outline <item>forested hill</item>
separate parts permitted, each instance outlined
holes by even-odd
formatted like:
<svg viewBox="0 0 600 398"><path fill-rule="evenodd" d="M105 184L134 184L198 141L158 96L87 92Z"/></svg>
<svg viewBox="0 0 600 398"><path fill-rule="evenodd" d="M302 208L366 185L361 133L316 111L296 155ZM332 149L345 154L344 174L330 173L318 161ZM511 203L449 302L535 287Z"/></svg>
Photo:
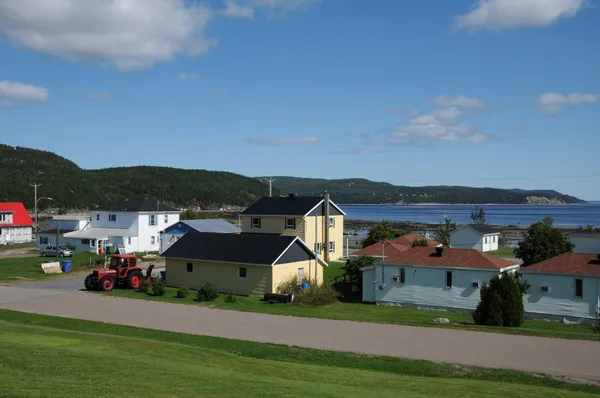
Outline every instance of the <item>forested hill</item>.
<svg viewBox="0 0 600 398"><path fill-rule="evenodd" d="M113 168L97 170L84 170L74 163L54 153L32 149L8 146L0 144L0 201L23 201L27 208L34 208L34 189L28 184L36 182L42 184L38 191L38 197L52 197L53 201L42 200L38 203L41 208L50 207L66 209L87 209L125 198L156 198L171 205L184 207L197 205L203 207L219 207L224 205L245 206L268 194L268 186L255 179L232 173L201 170L189 170L161 167L152 167L146 166ZM280 194L276 189L273 194Z"/></svg>
<svg viewBox="0 0 600 398"><path fill-rule="evenodd" d="M334 180L288 177L278 176L272 184L283 193L294 193L298 195L306 195L321 194L327 190L335 202L345 204L407 204L430 203L455 204L491 203L502 204L543 204L584 203L580 199L549 190L513 190L489 188L476 188L456 186L429 186L419 187L397 186L388 183L371 181L366 179L344 179Z"/></svg>

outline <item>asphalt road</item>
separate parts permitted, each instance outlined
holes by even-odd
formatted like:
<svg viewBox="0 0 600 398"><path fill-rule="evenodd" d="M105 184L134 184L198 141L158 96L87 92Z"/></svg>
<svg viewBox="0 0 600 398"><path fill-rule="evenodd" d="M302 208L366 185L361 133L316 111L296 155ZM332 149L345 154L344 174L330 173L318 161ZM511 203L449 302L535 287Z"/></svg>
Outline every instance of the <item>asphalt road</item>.
<svg viewBox="0 0 600 398"><path fill-rule="evenodd" d="M591 341L553 339L445 329L413 327L294 317L218 310L194 306L109 297L79 291L83 286L83 278L78 278L0 286L0 308L169 331L329 350L353 352L372 355L383 355L483 367L512 369L556 375L574 379L600 382L600 342Z"/></svg>

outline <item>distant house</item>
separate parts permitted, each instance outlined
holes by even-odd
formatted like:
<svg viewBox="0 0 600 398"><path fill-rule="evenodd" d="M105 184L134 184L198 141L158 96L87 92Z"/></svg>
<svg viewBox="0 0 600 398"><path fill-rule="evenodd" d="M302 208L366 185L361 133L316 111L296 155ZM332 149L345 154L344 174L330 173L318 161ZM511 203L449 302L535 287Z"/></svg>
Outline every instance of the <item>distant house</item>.
<svg viewBox="0 0 600 398"><path fill-rule="evenodd" d="M524 304L527 317L540 319L557 320L561 321L565 320L587 323L594 322L597 310L600 306L600 255L588 253L566 253L521 269L522 278L531 284L528 292L524 297Z"/></svg>
<svg viewBox="0 0 600 398"><path fill-rule="evenodd" d="M75 246L77 251L86 251L99 253L114 252L119 249L123 249L126 253L150 251L158 251L160 247L160 232L171 225L179 222L179 210L162 203L155 199L126 199L103 206L91 212L91 223L89 228L84 229L64 234L66 241Z"/></svg>
<svg viewBox="0 0 600 398"><path fill-rule="evenodd" d="M201 220L180 220L179 222L168 227L163 231L160 232L161 237L160 242L160 253L164 252L167 249L187 232L202 232L225 233L240 233L241 229L235 226L229 222L223 219L203 219Z"/></svg>
<svg viewBox="0 0 600 398"><path fill-rule="evenodd" d="M460 227L451 233L451 239L450 248L462 248L475 249L484 252L498 250L500 233L489 226L480 224L471 224Z"/></svg>
<svg viewBox="0 0 600 398"><path fill-rule="evenodd" d="M395 252L374 266L363 269L363 301L386 305L465 311L473 311L479 302L481 286L503 271L515 271L520 267L507 260L472 249L460 249L437 247L416 247L400 252Z"/></svg>
<svg viewBox="0 0 600 398"><path fill-rule="evenodd" d="M37 232L37 246L40 251L48 245L57 245L57 232L58 234L58 245L66 245L67 243L64 237L64 234L89 228L91 221L91 215L60 215L52 217L50 229Z"/></svg>
<svg viewBox="0 0 600 398"><path fill-rule="evenodd" d="M574 244L575 247L573 251L576 253L600 253L600 232L596 231L577 231L569 234L570 241Z"/></svg>
<svg viewBox="0 0 600 398"><path fill-rule="evenodd" d="M302 197L291 194L286 197L263 197L251 205L241 213L241 225L242 233L277 234L288 236L296 236L303 240L312 250L327 261L343 257L343 234L345 213L334 203L327 198L321 197ZM329 205L325 206L327 200Z"/></svg>
<svg viewBox="0 0 600 398"><path fill-rule="evenodd" d="M364 255L375 257L380 259L384 256L387 257L393 252L400 252L408 250L411 248L414 241L424 239L428 242L428 247L434 247L441 246L441 243L418 235L413 232L385 242L385 249L382 240L351 254L350 257L356 257Z"/></svg>
<svg viewBox="0 0 600 398"><path fill-rule="evenodd" d="M19 202L0 202L0 245L24 243L32 242L32 231L34 224L23 204Z"/></svg>
<svg viewBox="0 0 600 398"><path fill-rule="evenodd" d="M323 267L328 265L316 256L299 237L268 234L236 234L187 232L161 255L166 259L166 281L169 286L176 287L180 285L193 289L198 289L208 281L215 283L220 292L226 293L232 291L236 294L245 295L261 295L267 292L275 292L280 283L292 277L307 278L319 284L323 282Z"/></svg>

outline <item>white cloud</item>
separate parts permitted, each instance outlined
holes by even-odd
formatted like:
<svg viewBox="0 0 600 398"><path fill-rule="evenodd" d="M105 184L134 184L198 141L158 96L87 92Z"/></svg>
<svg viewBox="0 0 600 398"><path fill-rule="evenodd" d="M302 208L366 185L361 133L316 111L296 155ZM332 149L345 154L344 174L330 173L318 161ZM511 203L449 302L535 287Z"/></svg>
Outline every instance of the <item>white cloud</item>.
<svg viewBox="0 0 600 398"><path fill-rule="evenodd" d="M181 82L193 82L198 80L198 76L195 74L189 74L181 73L180 75L179 73L178 80Z"/></svg>
<svg viewBox="0 0 600 398"><path fill-rule="evenodd" d="M594 94L584 94L574 93L567 95L556 93L545 93L540 95L537 100L538 104L538 111L543 113L554 114L562 112L565 108L582 105L595 103L600 100L600 95Z"/></svg>
<svg viewBox="0 0 600 398"><path fill-rule="evenodd" d="M79 0L75 1L59 0L51 1L29 0L0 0L0 32L14 43L37 52L54 55L73 61L85 61L111 64L122 70L146 68L158 62L171 60L176 54L184 53L190 56L199 56L217 42L205 37L205 31L212 14L209 8L197 2L191 4L184 0Z"/></svg>
<svg viewBox="0 0 600 398"><path fill-rule="evenodd" d="M305 7L312 3L314 3L318 0L224 0L225 8L221 13L227 16L237 18L254 18L255 10L265 10L270 17L277 16L285 16L288 12Z"/></svg>
<svg viewBox="0 0 600 398"><path fill-rule="evenodd" d="M314 144L318 142L318 140L316 137L312 137L293 137L271 138L264 137L258 138L254 138L246 139L246 142L253 144L262 145L278 146L285 145L301 145Z"/></svg>
<svg viewBox="0 0 600 398"><path fill-rule="evenodd" d="M587 2L586 0L478 0L471 11L455 18L455 26L459 29L464 29L473 31L481 29L490 30L497 30L530 27L543 27L551 25L562 18L573 17L584 8Z"/></svg>
<svg viewBox="0 0 600 398"><path fill-rule="evenodd" d="M106 92L91 92L86 96L91 100L101 100L106 99L110 97L110 94Z"/></svg>
<svg viewBox="0 0 600 398"><path fill-rule="evenodd" d="M24 84L17 82L0 81L0 102L0 106L5 107L9 107L16 103L39 103L47 101L49 98L49 94L48 90L42 87Z"/></svg>
<svg viewBox="0 0 600 398"><path fill-rule="evenodd" d="M441 107L452 107L473 109L480 108L485 108L485 103L481 99L459 95L460 96L452 97L440 96L430 99L430 102L437 105Z"/></svg>
<svg viewBox="0 0 600 398"><path fill-rule="evenodd" d="M250 18L250 19L254 18L254 7L250 4L245 4L247 5L240 4L235 1L231 0L226 0L224 1L226 9L223 12L223 14L229 17L238 18Z"/></svg>

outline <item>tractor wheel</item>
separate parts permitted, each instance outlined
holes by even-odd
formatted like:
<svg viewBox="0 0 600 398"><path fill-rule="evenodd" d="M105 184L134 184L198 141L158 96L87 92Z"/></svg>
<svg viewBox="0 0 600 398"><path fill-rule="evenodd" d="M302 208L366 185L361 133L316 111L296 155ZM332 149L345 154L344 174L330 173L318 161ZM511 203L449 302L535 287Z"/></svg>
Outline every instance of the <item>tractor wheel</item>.
<svg viewBox="0 0 600 398"><path fill-rule="evenodd" d="M85 278L84 286L85 284L85 289L89 291L94 290L94 286L92 282L92 273Z"/></svg>
<svg viewBox="0 0 600 398"><path fill-rule="evenodd" d="M100 286L100 290L105 291L110 291L113 289L115 282L113 278L108 277L104 276L99 282Z"/></svg>
<svg viewBox="0 0 600 398"><path fill-rule="evenodd" d="M126 286L129 288L134 289L138 289L141 285L143 278L143 273L139 271L135 271L130 273L129 274L126 279Z"/></svg>

